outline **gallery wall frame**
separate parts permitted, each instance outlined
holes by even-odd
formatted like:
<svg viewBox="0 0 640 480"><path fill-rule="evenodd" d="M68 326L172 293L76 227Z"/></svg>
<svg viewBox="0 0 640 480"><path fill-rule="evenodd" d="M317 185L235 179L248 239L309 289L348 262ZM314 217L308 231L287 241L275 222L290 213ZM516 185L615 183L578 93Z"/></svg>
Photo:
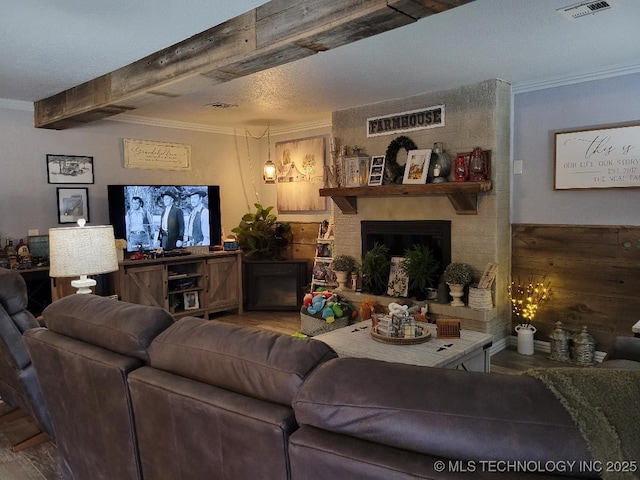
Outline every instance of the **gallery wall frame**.
<svg viewBox="0 0 640 480"><path fill-rule="evenodd" d="M554 190L633 188L640 188L640 124L627 124L625 125L613 125L564 131L554 132Z"/></svg>
<svg viewBox="0 0 640 480"><path fill-rule="evenodd" d="M80 218L84 218L88 223L90 220L88 194L88 188L69 188L59 187L56 189L57 197L58 219L58 224L76 223Z"/></svg>
<svg viewBox="0 0 640 480"><path fill-rule="evenodd" d="M47 174L48 184L94 184L94 177L93 156L70 155L48 154L46 156Z"/></svg>

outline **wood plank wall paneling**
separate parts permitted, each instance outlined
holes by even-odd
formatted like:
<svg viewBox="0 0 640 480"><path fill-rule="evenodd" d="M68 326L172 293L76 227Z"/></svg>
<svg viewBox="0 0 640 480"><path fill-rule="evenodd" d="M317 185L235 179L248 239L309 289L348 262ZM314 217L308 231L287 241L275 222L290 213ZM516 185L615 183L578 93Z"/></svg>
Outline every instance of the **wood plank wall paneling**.
<svg viewBox="0 0 640 480"><path fill-rule="evenodd" d="M320 222L289 222L291 226L291 241L287 251L287 256L293 259L298 260L307 259L307 268L310 284L311 280L311 274L316 251L316 244Z"/></svg>
<svg viewBox="0 0 640 480"><path fill-rule="evenodd" d="M512 279L525 281L532 275L540 277L546 274L554 293L552 300L540 311L533 323L538 330L536 339L548 342L557 320L561 321L567 330L578 333L584 325L596 341L596 350L607 351L617 335L632 336L631 327L640 317L640 227L548 225L513 224L512 229ZM512 332L517 322L512 320Z"/></svg>

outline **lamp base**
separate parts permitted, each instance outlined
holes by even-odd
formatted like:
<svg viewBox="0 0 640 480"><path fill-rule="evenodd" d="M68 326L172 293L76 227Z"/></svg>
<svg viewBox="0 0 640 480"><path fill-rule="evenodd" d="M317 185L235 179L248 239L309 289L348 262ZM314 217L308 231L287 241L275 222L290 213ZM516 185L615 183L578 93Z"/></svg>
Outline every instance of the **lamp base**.
<svg viewBox="0 0 640 480"><path fill-rule="evenodd" d="M91 294L92 292L90 287L94 287L97 282L93 279L89 278L85 275L80 275L80 279L72 280L71 283L72 286L78 289L76 294Z"/></svg>

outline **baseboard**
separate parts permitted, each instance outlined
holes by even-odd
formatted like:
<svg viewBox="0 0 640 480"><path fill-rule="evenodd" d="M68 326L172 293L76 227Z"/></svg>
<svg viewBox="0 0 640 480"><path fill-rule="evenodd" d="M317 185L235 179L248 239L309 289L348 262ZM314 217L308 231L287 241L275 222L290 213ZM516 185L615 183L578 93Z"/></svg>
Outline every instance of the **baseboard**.
<svg viewBox="0 0 640 480"><path fill-rule="evenodd" d="M538 340L534 340L534 351L541 352L550 353L551 349L550 342L547 342ZM599 363L603 361L606 355L606 352L599 351L595 351L594 357L595 361ZM517 336L513 335L507 338L509 339L509 346L513 346L517 347ZM491 354L494 355L493 348Z"/></svg>

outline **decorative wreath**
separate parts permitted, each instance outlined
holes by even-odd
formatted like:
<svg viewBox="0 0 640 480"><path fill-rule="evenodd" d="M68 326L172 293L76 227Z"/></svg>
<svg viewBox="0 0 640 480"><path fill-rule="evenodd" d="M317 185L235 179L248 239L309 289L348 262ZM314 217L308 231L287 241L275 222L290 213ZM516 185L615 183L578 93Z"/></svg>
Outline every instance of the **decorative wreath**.
<svg viewBox="0 0 640 480"><path fill-rule="evenodd" d="M404 175L404 170L405 166L397 164L397 154L400 149L403 148L408 152L411 150L416 150L417 146L411 139L405 136L400 136L396 138L388 145L385 156L386 182L384 183L402 183Z"/></svg>

